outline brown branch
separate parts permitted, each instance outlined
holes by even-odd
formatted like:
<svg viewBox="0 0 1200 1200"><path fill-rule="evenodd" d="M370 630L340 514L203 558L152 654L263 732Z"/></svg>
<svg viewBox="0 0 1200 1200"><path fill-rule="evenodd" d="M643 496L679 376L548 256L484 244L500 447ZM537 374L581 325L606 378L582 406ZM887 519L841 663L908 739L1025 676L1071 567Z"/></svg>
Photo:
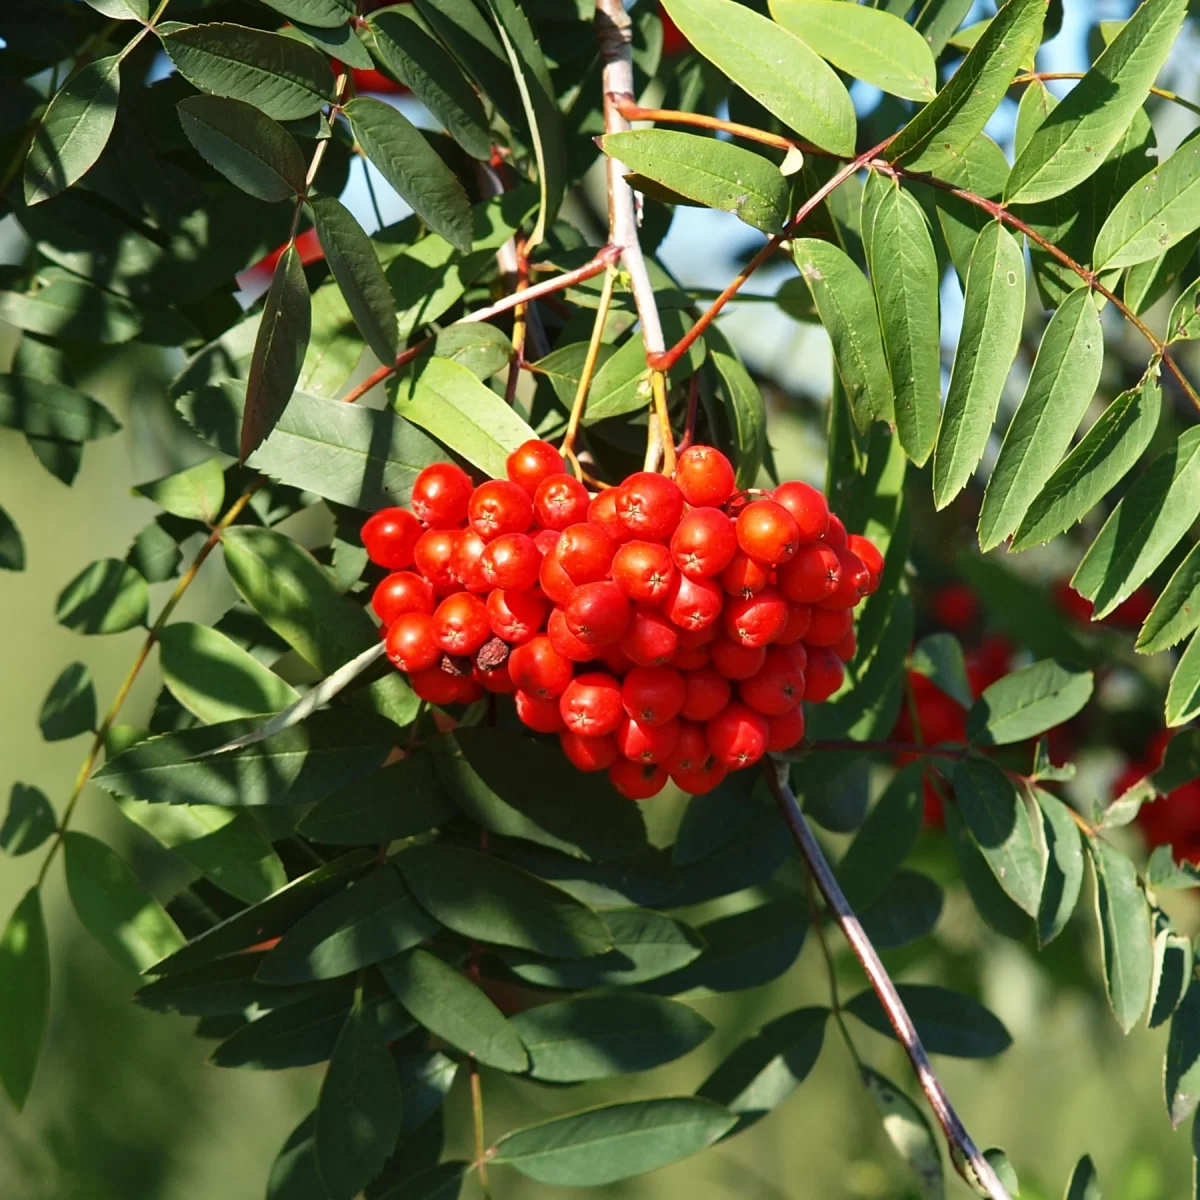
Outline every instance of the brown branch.
<svg viewBox="0 0 1200 1200"><path fill-rule="evenodd" d="M1024 85L1035 81L1072 80L1079 80L1084 78L1084 72L1039 72L1035 71L1018 76L1013 81L1013 85ZM1152 94L1181 106L1196 114L1200 114L1200 106L1172 91L1155 86L1149 89Z"/></svg>
<svg viewBox="0 0 1200 1200"><path fill-rule="evenodd" d="M786 765L769 760L764 765L765 776L810 873L878 997L900 1043L908 1055L921 1086L948 1142L951 1161L960 1176L976 1191L995 1200L1012 1200L1009 1192L971 1138L932 1067L917 1030L881 960L844 895L789 786Z"/></svg>

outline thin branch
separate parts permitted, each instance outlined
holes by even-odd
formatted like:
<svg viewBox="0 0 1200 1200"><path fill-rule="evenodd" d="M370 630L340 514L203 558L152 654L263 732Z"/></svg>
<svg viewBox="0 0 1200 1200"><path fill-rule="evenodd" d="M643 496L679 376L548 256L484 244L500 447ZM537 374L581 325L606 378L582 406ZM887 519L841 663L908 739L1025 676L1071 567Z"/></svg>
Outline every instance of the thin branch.
<svg viewBox="0 0 1200 1200"><path fill-rule="evenodd" d="M528 328L527 319L527 302L523 301L514 308L511 341L513 348L513 356L510 366L505 392L505 402L511 406L514 401L521 370L524 360L524 350ZM516 289L519 293L528 287L529 279L529 260L524 240L514 242L516 259Z"/></svg>
<svg viewBox="0 0 1200 1200"><path fill-rule="evenodd" d="M922 1088L944 1132L955 1169L971 1187L994 1200L1012 1200L1008 1191L969 1135L933 1069L914 1024L882 962L845 897L790 788L786 765L768 761L763 771L808 869L825 901L864 970L898 1038L907 1053Z"/></svg>
<svg viewBox="0 0 1200 1200"><path fill-rule="evenodd" d="M1028 84L1034 81L1063 80L1081 80L1084 76L1085 72L1032 72L1016 77L1013 81L1014 85ZM1148 89L1154 95L1187 109L1196 114L1200 114L1200 106L1172 91L1155 86Z"/></svg>
<svg viewBox="0 0 1200 1200"><path fill-rule="evenodd" d="M560 447L561 452L580 474L582 470L574 451L574 445L585 409L592 377L595 371L614 288L616 273L615 268L610 266L605 277L584 362L574 398L567 428Z"/></svg>

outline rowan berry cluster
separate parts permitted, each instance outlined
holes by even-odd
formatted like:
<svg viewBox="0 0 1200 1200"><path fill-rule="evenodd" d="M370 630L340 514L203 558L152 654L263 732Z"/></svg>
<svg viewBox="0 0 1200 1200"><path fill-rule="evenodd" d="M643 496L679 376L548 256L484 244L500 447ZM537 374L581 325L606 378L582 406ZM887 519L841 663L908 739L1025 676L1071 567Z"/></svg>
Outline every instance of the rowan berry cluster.
<svg viewBox="0 0 1200 1200"><path fill-rule="evenodd" d="M848 534L819 491L801 482L785 482L767 497L738 492L729 459L712 447L694 446L681 453L674 479L643 471L593 495L570 473L553 445L530 440L507 458L507 478L475 484L453 463L437 463L422 470L412 488L411 511L393 507L372 515L362 529L370 559L393 571L375 589L372 604L386 631L387 655L420 697L436 705L470 702L487 692L512 694L520 720L537 732L558 735L567 758L581 771L606 770L617 790L634 800L654 796L670 778L686 793L707 793L728 773L799 743L805 730L801 699L820 703L838 690L855 647L853 607L878 584L883 559L869 540Z"/></svg>

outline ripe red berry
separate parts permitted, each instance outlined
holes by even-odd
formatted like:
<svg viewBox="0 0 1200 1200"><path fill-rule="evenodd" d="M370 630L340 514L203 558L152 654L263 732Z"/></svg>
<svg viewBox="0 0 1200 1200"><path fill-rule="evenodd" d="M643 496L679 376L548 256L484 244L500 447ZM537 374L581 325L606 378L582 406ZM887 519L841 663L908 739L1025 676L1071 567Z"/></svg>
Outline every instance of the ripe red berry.
<svg viewBox="0 0 1200 1200"><path fill-rule="evenodd" d="M483 577L492 588L523 590L531 588L537 583L542 557L533 539L524 533L503 534L487 543L480 558L480 565Z"/></svg>
<svg viewBox="0 0 1200 1200"><path fill-rule="evenodd" d="M844 663L852 661L856 657L857 643L855 630L852 626L831 648L834 652Z"/></svg>
<svg viewBox="0 0 1200 1200"><path fill-rule="evenodd" d="M820 703L830 698L841 687L844 676L843 663L831 649L820 647L814 647L808 653L807 666L805 670L805 698L811 703Z"/></svg>
<svg viewBox="0 0 1200 1200"><path fill-rule="evenodd" d="M838 516L831 512L826 530L822 540L833 549L840 551L848 548L848 536L844 524Z"/></svg>
<svg viewBox="0 0 1200 1200"><path fill-rule="evenodd" d="M624 676L635 664L625 653L618 642L601 649L598 657L604 664L608 671L619 678Z"/></svg>
<svg viewBox="0 0 1200 1200"><path fill-rule="evenodd" d="M660 763L665 761L673 749L679 734L680 722L676 717L663 723L654 724L626 715L617 728L615 737L618 748L624 757L643 763Z"/></svg>
<svg viewBox="0 0 1200 1200"><path fill-rule="evenodd" d="M623 692L621 683L613 676L603 672L585 672L571 680L559 698L560 711L566 728L579 735L597 737L614 733L625 714L622 700Z"/></svg>
<svg viewBox="0 0 1200 1200"><path fill-rule="evenodd" d="M409 684L418 697L434 705L441 706L458 703L462 704L471 703L482 695L482 687L468 675L453 675L436 667L409 673Z"/></svg>
<svg viewBox="0 0 1200 1200"><path fill-rule="evenodd" d="M482 668L476 662L471 671L471 678L482 686L486 691L496 694L511 694L515 692L515 686L507 669L507 663L488 669Z"/></svg>
<svg viewBox="0 0 1200 1200"><path fill-rule="evenodd" d="M627 630L632 618L632 607L628 598L618 585L610 580L585 584L575 589L564 608L568 629L589 646L602 647L618 641Z"/></svg>
<svg viewBox="0 0 1200 1200"><path fill-rule="evenodd" d="M788 510L773 500L756 500L745 506L737 516L736 533L738 544L744 553L761 562L775 566L782 564L794 555L799 544L799 530L796 520Z"/></svg>
<svg viewBox="0 0 1200 1200"><path fill-rule="evenodd" d="M804 636L804 640L809 646L834 647L846 633L853 631L853 614L849 608L833 609L818 608L812 611L810 626Z"/></svg>
<svg viewBox="0 0 1200 1200"><path fill-rule="evenodd" d="M796 667L792 658L785 648L771 647L767 652L763 666L755 675L739 683L738 691L740 699L751 708L769 717L780 715L796 707L803 700L805 685L805 674Z"/></svg>
<svg viewBox="0 0 1200 1200"><path fill-rule="evenodd" d="M719 785L728 773L728 767L718 762L711 754L700 767L688 771L676 770L671 772L670 778L680 790L692 795L705 795Z"/></svg>
<svg viewBox="0 0 1200 1200"><path fill-rule="evenodd" d="M547 623L547 634L553 647L559 654L573 662L579 663L591 661L597 657L597 649L584 643L571 632L567 624L564 611L558 606L551 610Z"/></svg>
<svg viewBox="0 0 1200 1200"><path fill-rule="evenodd" d="M608 767L608 775L613 785L620 794L631 800L641 800L648 799L660 792L667 782L669 777L665 766L631 761L625 758L619 758Z"/></svg>
<svg viewBox="0 0 1200 1200"><path fill-rule="evenodd" d="M584 485L572 475L561 473L545 477L537 487L533 500L534 511L540 524L547 529L565 530L569 525L586 522L590 500Z"/></svg>
<svg viewBox="0 0 1200 1200"><path fill-rule="evenodd" d="M494 634L511 645L519 645L531 639L541 629L548 607L547 601L535 590L518 591L503 589L494 589L488 594L486 605L490 627Z"/></svg>
<svg viewBox="0 0 1200 1200"><path fill-rule="evenodd" d="M619 520L637 537L652 540L665 540L670 536L682 516L684 497L677 484L664 476L649 472L639 472L628 477L617 490L616 507Z"/></svg>
<svg viewBox="0 0 1200 1200"><path fill-rule="evenodd" d="M570 682L573 675L573 665L571 661L557 652L547 636L539 635L512 650L508 660L510 674L518 689L541 699L547 699L559 696Z"/></svg>
<svg viewBox="0 0 1200 1200"><path fill-rule="evenodd" d="M487 543L474 528L467 528L456 533L450 560L450 572L459 585L471 592L480 593L488 591L491 586L483 572L482 555Z"/></svg>
<svg viewBox="0 0 1200 1200"><path fill-rule="evenodd" d="M774 500L789 511L797 523L800 544L805 544L818 540L827 530L830 514L826 499L819 490L801 481L788 481L776 488L772 494Z"/></svg>
<svg viewBox="0 0 1200 1200"><path fill-rule="evenodd" d="M430 529L423 534L414 547L414 565L438 594L445 595L459 586L452 572L452 556L458 536L458 531Z"/></svg>
<svg viewBox="0 0 1200 1200"><path fill-rule="evenodd" d="M443 652L433 635L431 616L424 613L410 612L399 616L389 627L386 640L386 652L389 659L396 667L410 674L431 667L440 660Z"/></svg>
<svg viewBox="0 0 1200 1200"><path fill-rule="evenodd" d="M724 679L739 680L750 678L762 668L766 656L765 646L750 646L724 638L719 638L712 644L710 652L713 667Z"/></svg>
<svg viewBox="0 0 1200 1200"><path fill-rule="evenodd" d="M679 714L689 721L706 722L722 710L730 701L732 690L728 681L712 667L705 667L684 672L685 698Z"/></svg>
<svg viewBox="0 0 1200 1200"><path fill-rule="evenodd" d="M841 578L841 561L836 551L823 543L819 542L801 546L792 559L781 568L778 574L778 586L788 600L797 603L814 604L828 597L836 591Z"/></svg>
<svg viewBox="0 0 1200 1200"><path fill-rule="evenodd" d="M364 523L361 533L363 544L372 562L390 569L402 569L412 565L414 547L424 531L419 521L410 511L397 507L388 507L374 514Z"/></svg>
<svg viewBox="0 0 1200 1200"><path fill-rule="evenodd" d="M434 640L448 654L459 656L473 654L492 634L485 604L479 597L468 592L458 592L447 597L439 604L432 617L432 629Z"/></svg>
<svg viewBox="0 0 1200 1200"><path fill-rule="evenodd" d="M514 692L514 702L518 716L525 725L540 733L555 733L564 730L564 725L556 698L544 698L519 689Z"/></svg>
<svg viewBox="0 0 1200 1200"><path fill-rule="evenodd" d="M878 587L885 564L884 558L877 547L867 538L858 534L848 536L848 549L862 561L869 573L869 591L874 592Z"/></svg>
<svg viewBox="0 0 1200 1200"><path fill-rule="evenodd" d="M687 774L700 769L710 760L711 756L706 740L703 726L683 720L680 724L679 736L666 764L672 777L679 773Z"/></svg>
<svg viewBox="0 0 1200 1200"><path fill-rule="evenodd" d="M647 605L636 605L629 626L619 643L620 649L636 664L647 666L661 665L673 659L677 650L679 630L657 608Z"/></svg>
<svg viewBox="0 0 1200 1200"><path fill-rule="evenodd" d="M528 529L533 519L533 504L528 494L518 485L508 480L488 480L475 489L469 501L468 514L471 525L485 542L506 533L522 533Z"/></svg>
<svg viewBox="0 0 1200 1200"><path fill-rule="evenodd" d="M771 567L747 555L739 548L720 576L720 584L725 592L734 596L748 596L767 586L771 579Z"/></svg>
<svg viewBox="0 0 1200 1200"><path fill-rule="evenodd" d="M692 579L678 574L663 602L663 609L670 620L684 630L701 630L713 624L721 614L726 595L710 579Z"/></svg>
<svg viewBox="0 0 1200 1200"><path fill-rule="evenodd" d="M692 509L682 517L670 539L670 551L675 564L683 574L693 578L705 578L719 575L729 564L739 549L734 523L728 516L716 508L703 507Z"/></svg>
<svg viewBox="0 0 1200 1200"><path fill-rule="evenodd" d="M686 684L681 673L669 667L635 666L626 676L621 687L621 696L625 711L641 725L661 725L678 716L686 697Z"/></svg>
<svg viewBox="0 0 1200 1200"><path fill-rule="evenodd" d="M389 625L405 612L432 613L435 605L434 590L427 580L412 572L392 572L380 582L375 589L371 600L372 607L384 625Z"/></svg>
<svg viewBox="0 0 1200 1200"><path fill-rule="evenodd" d="M870 573L863 562L847 548L836 552L839 558L840 572L838 585L833 592L817 603L819 608L840 609L851 609L868 593L870 586Z"/></svg>
<svg viewBox="0 0 1200 1200"><path fill-rule="evenodd" d="M466 520L468 504L473 490L473 484L465 471L453 463L443 462L433 464L423 469L417 476L412 488L410 503L414 514L431 529L446 529L462 525Z"/></svg>
<svg viewBox="0 0 1200 1200"><path fill-rule="evenodd" d="M788 617L788 606L782 595L774 587L769 587L747 598L730 598L724 608L723 617L723 630L730 639L745 646L765 646L784 630Z"/></svg>
<svg viewBox="0 0 1200 1200"><path fill-rule="evenodd" d="M678 458L675 475L675 479L687 503L693 506L708 506L717 507L725 503L733 492L735 485L735 473L727 457L718 450L709 446L695 445L684 451Z"/></svg>
<svg viewBox="0 0 1200 1200"><path fill-rule="evenodd" d="M708 665L711 658L710 650L707 644L687 649L677 649L675 653L668 661L677 669L683 671L695 670Z"/></svg>
<svg viewBox="0 0 1200 1200"><path fill-rule="evenodd" d="M611 577L633 601L658 604L668 595L678 578L678 573L667 547L659 542L631 540L617 548L611 567Z"/></svg>
<svg viewBox="0 0 1200 1200"><path fill-rule="evenodd" d="M615 741L611 736L597 737L582 736L567 729L560 733L560 743L564 753L570 762L580 771L589 772L604 770L617 761L620 756Z"/></svg>
<svg viewBox="0 0 1200 1200"><path fill-rule="evenodd" d="M567 469L566 464L559 452L550 443L540 440L528 440L507 456L506 463L506 474L508 479L515 483L532 496L543 479L551 475L565 473Z"/></svg>
<svg viewBox="0 0 1200 1200"><path fill-rule="evenodd" d="M805 728L805 719L802 705L796 707L784 713L768 717L768 730L766 748L768 752L777 753L791 749L803 739Z"/></svg>
<svg viewBox="0 0 1200 1200"><path fill-rule="evenodd" d="M554 551L561 536L557 530L538 529L533 537L540 554L544 556Z"/></svg>
<svg viewBox="0 0 1200 1200"><path fill-rule="evenodd" d="M587 521L600 527L618 544L627 540L634 536L618 517L616 505L617 489L610 487L601 491L590 499L587 516Z"/></svg>
<svg viewBox="0 0 1200 1200"><path fill-rule="evenodd" d="M584 522L568 526L559 536L555 552L563 569L576 585L607 579L617 546L600 526Z"/></svg>
<svg viewBox="0 0 1200 1200"><path fill-rule="evenodd" d="M741 703L734 701L705 725L705 735L710 752L718 762L730 768L738 769L754 764L765 753L768 728L766 717Z"/></svg>
<svg viewBox="0 0 1200 1200"><path fill-rule="evenodd" d="M558 559L555 551L551 550L543 556L539 569L538 583L541 589L551 601L557 605L565 605L574 593L576 586L564 569Z"/></svg>
<svg viewBox="0 0 1200 1200"><path fill-rule="evenodd" d="M788 618L783 630L775 637L774 644L782 646L791 646L801 641L809 629L813 613L813 609L809 605L793 603L789 605Z"/></svg>

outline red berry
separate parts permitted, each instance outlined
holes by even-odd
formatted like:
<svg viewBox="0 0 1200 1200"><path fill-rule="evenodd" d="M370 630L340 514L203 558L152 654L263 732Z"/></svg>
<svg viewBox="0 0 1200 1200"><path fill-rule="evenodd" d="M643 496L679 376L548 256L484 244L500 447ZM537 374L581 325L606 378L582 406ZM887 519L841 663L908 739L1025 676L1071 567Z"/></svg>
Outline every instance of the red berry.
<svg viewBox="0 0 1200 1200"><path fill-rule="evenodd" d="M617 490L616 507L618 518L636 537L652 540L666 540L678 524L683 511L684 497L677 484L664 476L649 472L638 472L625 480Z"/></svg>
<svg viewBox="0 0 1200 1200"><path fill-rule="evenodd" d="M471 669L471 678L482 686L486 691L496 694L511 694L515 691L515 687L509 674L506 663L498 666L484 669L476 663Z"/></svg>
<svg viewBox="0 0 1200 1200"><path fill-rule="evenodd" d="M739 680L750 678L762 668L766 656L765 646L750 646L721 637L711 645L711 659L713 667L724 679Z"/></svg>
<svg viewBox="0 0 1200 1200"><path fill-rule="evenodd" d="M492 636L487 610L483 601L469 592L458 592L449 596L439 604L432 617L432 631L435 642L447 653L458 656L472 654Z"/></svg>
<svg viewBox="0 0 1200 1200"><path fill-rule="evenodd" d="M417 476L412 488L410 503L413 511L419 519L432 529L446 529L462 525L466 520L468 504L473 490L473 484L465 471L453 463L444 462L433 464L423 469Z"/></svg>
<svg viewBox="0 0 1200 1200"><path fill-rule="evenodd" d="M604 770L617 761L620 756L614 739L610 736L598 737L582 736L567 729L560 733L560 743L564 753L570 762L580 771L589 772Z"/></svg>
<svg viewBox="0 0 1200 1200"><path fill-rule="evenodd" d="M571 680L559 698L560 711L566 728L579 735L597 737L614 733L625 714L622 701L623 692L621 683L613 676L603 672L586 672Z"/></svg>
<svg viewBox="0 0 1200 1200"><path fill-rule="evenodd" d="M688 773L701 769L711 758L704 732L704 726L683 720L680 724L679 736L666 764L672 777L679 773Z"/></svg>
<svg viewBox="0 0 1200 1200"><path fill-rule="evenodd" d="M801 546L793 558L781 568L778 574L778 586L788 600L798 603L813 604L825 599L836 591L841 578L841 561L836 551L823 543L819 542Z"/></svg>
<svg viewBox="0 0 1200 1200"><path fill-rule="evenodd" d="M443 652L434 637L431 617L425 613L409 612L399 616L389 627L386 640L386 652L389 659L396 667L410 674L431 667L441 659Z"/></svg>
<svg viewBox="0 0 1200 1200"><path fill-rule="evenodd" d="M837 551L840 567L840 575L837 589L817 603L819 608L833 608L852 609L867 593L870 586L870 572L858 557L847 549Z"/></svg>
<svg viewBox="0 0 1200 1200"><path fill-rule="evenodd" d="M621 696L625 711L641 725L661 725L678 716L686 697L686 684L680 672L669 667L635 666L626 676L621 687Z"/></svg>
<svg viewBox="0 0 1200 1200"><path fill-rule="evenodd" d="M673 749L679 734L680 723L676 717L663 723L654 724L626 715L618 726L615 736L618 748L624 757L643 763L660 763L665 761Z"/></svg>
<svg viewBox="0 0 1200 1200"><path fill-rule="evenodd" d="M591 646L601 647L618 641L629 627L632 617L632 607L628 598L616 583L610 580L584 584L576 589L564 607L568 628L582 641Z"/></svg>
<svg viewBox="0 0 1200 1200"><path fill-rule="evenodd" d="M608 575L617 546L601 527L590 523L577 523L567 527L559 536L555 552L563 569L576 585L604 580Z"/></svg>
<svg viewBox="0 0 1200 1200"><path fill-rule="evenodd" d="M768 587L748 598L731 598L725 606L723 614L723 630L730 639L746 646L765 646L784 630L788 617L788 606L783 597L775 588Z"/></svg>
<svg viewBox="0 0 1200 1200"><path fill-rule="evenodd" d="M852 626L832 647L835 654L844 662L850 662L855 658L857 651L857 643L855 631Z"/></svg>
<svg viewBox="0 0 1200 1200"><path fill-rule="evenodd" d="M619 643L620 649L636 664L644 666L657 666L672 660L676 654L679 631L658 609L648 605L636 605L629 626Z"/></svg>
<svg viewBox="0 0 1200 1200"><path fill-rule="evenodd" d="M844 550L848 548L848 536L844 524L836 514L830 513L828 525L822 540L834 550Z"/></svg>
<svg viewBox="0 0 1200 1200"><path fill-rule="evenodd" d="M729 702L732 692L729 682L713 668L706 667L684 673L685 699L679 714L690 721L705 722L718 714Z"/></svg>
<svg viewBox="0 0 1200 1200"><path fill-rule="evenodd" d="M810 626L804 636L804 640L809 646L828 647L835 646L846 633L853 632L853 615L851 610L846 608L836 609L818 608L812 611Z"/></svg>
<svg viewBox="0 0 1200 1200"><path fill-rule="evenodd" d="M450 560L450 572L460 586L471 592L480 593L488 591L491 586L483 572L482 555L487 543L474 528L468 528L456 533Z"/></svg>
<svg viewBox="0 0 1200 1200"><path fill-rule="evenodd" d="M440 595L457 589L458 583L452 572L452 556L459 535L456 531L429 529L421 536L414 549L414 564L417 569Z"/></svg>
<svg viewBox="0 0 1200 1200"><path fill-rule="evenodd" d="M675 653L668 661L678 670L694 670L708 665L711 659L710 649L706 644L688 649L677 649Z"/></svg>
<svg viewBox="0 0 1200 1200"><path fill-rule="evenodd" d="M662 790L668 780L668 773L665 766L631 761L624 758L619 758L607 768L610 781L619 793L631 800L642 800L650 798Z"/></svg>
<svg viewBox="0 0 1200 1200"><path fill-rule="evenodd" d="M617 489L609 487L603 490L590 499L586 521L601 527L617 545L634 536L618 517L616 505Z"/></svg>
<svg viewBox="0 0 1200 1200"><path fill-rule="evenodd" d="M797 523L800 543L805 544L818 540L827 530L830 515L827 501L819 490L801 481L788 481L776 488L772 494L774 500L789 511Z"/></svg>
<svg viewBox="0 0 1200 1200"><path fill-rule="evenodd" d="M494 635L514 646L528 641L541 629L548 607L547 601L534 590L520 591L494 588L488 595L486 605L490 627Z"/></svg>
<svg viewBox="0 0 1200 1200"><path fill-rule="evenodd" d="M782 647L789 655L796 668L802 672L806 672L807 668L808 656L807 650L805 646L801 641L793 644L783 645Z"/></svg>
<svg viewBox="0 0 1200 1200"><path fill-rule="evenodd" d="M737 516L736 533L738 544L743 552L762 563L778 566L793 556L799 544L799 530L796 520L788 510L773 500L756 500L745 506Z"/></svg>
<svg viewBox="0 0 1200 1200"><path fill-rule="evenodd" d="M480 559L481 570L484 578L492 588L523 590L531 588L537 583L542 558L533 539L525 533L503 534L486 544Z"/></svg>
<svg viewBox="0 0 1200 1200"><path fill-rule="evenodd" d="M540 524L547 529L565 530L569 525L586 522L590 499L584 485L573 476L565 473L559 473L545 477L538 486L533 499L534 510Z"/></svg>
<svg viewBox="0 0 1200 1200"><path fill-rule="evenodd" d="M583 642L572 633L567 625L564 611L558 606L551 610L547 625L547 634L553 647L560 655L577 663L592 661L597 655L597 650Z"/></svg>
<svg viewBox="0 0 1200 1200"><path fill-rule="evenodd" d="M475 489L469 501L468 514L471 525L485 542L506 533L522 533L528 529L533 519L533 505L527 493L518 485L508 480L488 480Z"/></svg>
<svg viewBox="0 0 1200 1200"><path fill-rule="evenodd" d="M372 598L372 607L384 625L389 625L406 612L432 613L435 605L434 592L428 581L416 573L404 571L390 574L376 586Z"/></svg>
<svg viewBox="0 0 1200 1200"><path fill-rule="evenodd" d="M713 624L721 613L725 598L724 593L709 579L692 579L678 574L674 583L663 602L663 610L671 621L684 630L701 630Z"/></svg>
<svg viewBox="0 0 1200 1200"><path fill-rule="evenodd" d="M670 550L674 563L684 575L694 578L704 578L718 575L727 567L739 549L734 524L728 516L716 508L703 507L693 509L683 516L671 537Z"/></svg>
<svg viewBox="0 0 1200 1200"><path fill-rule="evenodd" d="M434 705L441 706L457 703L470 703L482 696L482 687L468 675L459 676L442 671L439 666L415 672L409 674L409 684L418 697Z"/></svg>
<svg viewBox="0 0 1200 1200"><path fill-rule="evenodd" d="M704 795L716 788L723 780L728 772L728 768L719 762L710 754L705 763L698 768L688 771L676 770L671 773L671 779L681 791L694 795Z"/></svg>
<svg viewBox="0 0 1200 1200"><path fill-rule="evenodd" d="M705 735L710 752L718 762L736 770L751 765L765 754L768 728L766 717L743 704L734 701L705 725Z"/></svg>
<svg viewBox="0 0 1200 1200"><path fill-rule="evenodd" d="M685 650L706 646L713 642L718 635L718 630L715 626L711 625L702 628L692 629L679 629L678 634L678 645L680 649Z"/></svg>
<svg viewBox="0 0 1200 1200"><path fill-rule="evenodd" d="M627 542L616 550L611 567L611 577L633 601L659 604L668 594L678 578L678 572L667 547L659 542L635 540Z"/></svg>
<svg viewBox="0 0 1200 1200"><path fill-rule="evenodd" d="M675 475L675 480L688 504L695 506L708 506L717 507L725 503L733 492L735 485L735 473L727 457L718 450L709 446L695 445L684 451L678 458Z"/></svg>
<svg viewBox="0 0 1200 1200"><path fill-rule="evenodd" d="M977 595L968 585L960 583L952 583L941 588L934 592L930 599L930 606L935 621L949 630L964 630L974 622L979 612L979 601Z"/></svg>
<svg viewBox="0 0 1200 1200"><path fill-rule="evenodd" d="M540 440L528 440L507 456L506 463L506 474L508 479L515 483L532 496L541 482L548 476L566 472L566 464L559 452L550 443Z"/></svg>
<svg viewBox="0 0 1200 1200"><path fill-rule="evenodd" d="M771 647L767 652L765 661L761 669L753 676L740 682L738 689L740 699L751 708L767 716L778 716L796 707L804 699L805 677L802 671L797 669L791 656L784 648Z"/></svg>
<svg viewBox="0 0 1200 1200"><path fill-rule="evenodd" d="M618 643L603 648L599 654L599 658L610 672L617 677L622 677L635 665Z"/></svg>
<svg viewBox="0 0 1200 1200"><path fill-rule="evenodd" d="M790 604L787 621L783 629L774 640L774 644L784 646L791 646L803 639L810 626L813 614L811 606L803 604Z"/></svg>
<svg viewBox="0 0 1200 1200"><path fill-rule="evenodd" d="M739 549L722 572L720 578L721 586L726 593L736 596L747 596L759 591L771 581L771 569L769 565L752 558Z"/></svg>
<svg viewBox="0 0 1200 1200"><path fill-rule="evenodd" d="M538 582L541 589L552 602L558 605L565 605L574 593L576 586L559 561L556 552L552 550L543 556L539 569Z"/></svg>
<svg viewBox="0 0 1200 1200"><path fill-rule="evenodd" d="M557 530L539 529L533 536L535 544L542 556L554 551L561 535Z"/></svg>
<svg viewBox="0 0 1200 1200"><path fill-rule="evenodd" d="M808 653L807 666L805 670L805 698L811 703L820 703L830 698L841 687L844 676L843 663L831 649L820 647L814 647Z"/></svg>
<svg viewBox="0 0 1200 1200"><path fill-rule="evenodd" d="M766 748L768 752L777 753L791 749L802 740L805 730L805 719L802 705L796 707L784 713L768 717L768 728Z"/></svg>
<svg viewBox="0 0 1200 1200"><path fill-rule="evenodd" d="M556 698L543 698L519 689L514 692L514 702L518 716L525 725L540 733L557 733L565 728Z"/></svg>
<svg viewBox="0 0 1200 1200"><path fill-rule="evenodd" d="M547 699L559 696L571 681L573 674L573 665L571 661L556 651L548 637L540 635L511 650L508 661L510 674L518 689L541 699Z"/></svg>
<svg viewBox="0 0 1200 1200"><path fill-rule="evenodd" d="M848 549L863 562L869 574L869 581L868 590L873 593L878 587L885 564L884 558L876 546L867 538L858 534L848 536Z"/></svg>
<svg viewBox="0 0 1200 1200"><path fill-rule="evenodd" d="M390 569L402 569L412 565L414 548L423 531L421 524L411 512L398 507L390 507L373 514L363 525L361 533L363 544L372 562Z"/></svg>

